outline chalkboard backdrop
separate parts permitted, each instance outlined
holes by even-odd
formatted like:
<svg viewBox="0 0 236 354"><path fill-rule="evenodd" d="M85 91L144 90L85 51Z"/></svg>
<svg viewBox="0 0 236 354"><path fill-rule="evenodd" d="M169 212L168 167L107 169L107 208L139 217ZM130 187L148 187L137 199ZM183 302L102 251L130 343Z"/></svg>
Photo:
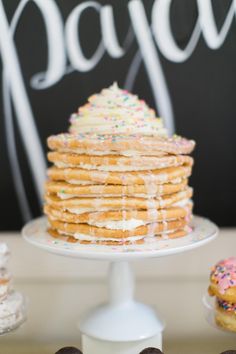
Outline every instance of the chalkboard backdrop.
<svg viewBox="0 0 236 354"><path fill-rule="evenodd" d="M93 92L98 92L115 81L145 99L163 118L169 130L196 140L195 163L194 172L191 182L195 191L195 212L209 217L220 225L235 226L236 174L236 98L236 1L220 0L132 0L128 1L28 0L0 0L0 42L1 64L0 106L1 110L0 129L0 229L5 230L19 229L27 220L40 214L46 163L46 136L67 130L69 117Z"/></svg>

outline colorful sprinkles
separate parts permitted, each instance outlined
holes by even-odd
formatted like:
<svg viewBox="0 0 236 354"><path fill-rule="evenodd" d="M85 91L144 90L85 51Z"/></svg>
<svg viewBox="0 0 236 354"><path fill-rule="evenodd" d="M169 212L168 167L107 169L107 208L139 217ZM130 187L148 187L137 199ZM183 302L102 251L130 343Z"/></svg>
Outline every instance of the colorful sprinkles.
<svg viewBox="0 0 236 354"><path fill-rule="evenodd" d="M236 303L230 303L226 301L222 300L218 298L217 297L217 302L218 306L228 312L234 312L236 316Z"/></svg>

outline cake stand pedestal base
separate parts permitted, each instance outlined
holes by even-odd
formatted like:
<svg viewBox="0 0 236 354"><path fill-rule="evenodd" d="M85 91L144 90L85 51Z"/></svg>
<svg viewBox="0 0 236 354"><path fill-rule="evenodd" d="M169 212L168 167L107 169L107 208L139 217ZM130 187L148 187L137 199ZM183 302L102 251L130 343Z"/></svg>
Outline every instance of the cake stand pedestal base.
<svg viewBox="0 0 236 354"><path fill-rule="evenodd" d="M93 338L89 337L86 335L82 335L82 342L83 354L138 354L144 349L148 347L153 347L161 349L162 347L162 337L161 332L155 336L147 339L137 341L129 342L113 342L103 341Z"/></svg>
<svg viewBox="0 0 236 354"><path fill-rule="evenodd" d="M138 354L142 349L152 346L161 349L162 345L162 333L164 326L163 322L156 315L154 309L144 304L134 301L133 297L134 293L134 278L129 263L124 261L114 261L110 263L109 276L109 299L107 304L100 305L88 313L88 314L80 324L79 327L82 334L82 342L83 354Z"/></svg>
<svg viewBox="0 0 236 354"><path fill-rule="evenodd" d="M162 349L162 334L164 327L163 322L153 308L134 300L134 279L129 262L133 260L167 256L191 250L204 245L211 241L217 236L218 232L216 225L206 219L195 216L192 221L192 226L193 230L186 236L178 239L174 239L159 240L155 243L142 245L139 247L132 246L128 249L120 248L103 247L70 243L60 240L56 240L49 235L47 231L47 219L43 217L32 221L25 226L23 230L23 234L25 239L32 244L45 250L59 255L91 260L105 260L110 261L109 280L109 291L108 302L97 307L89 312L85 318L80 323L79 328L82 334L83 354L137 354L145 348L150 346Z"/></svg>

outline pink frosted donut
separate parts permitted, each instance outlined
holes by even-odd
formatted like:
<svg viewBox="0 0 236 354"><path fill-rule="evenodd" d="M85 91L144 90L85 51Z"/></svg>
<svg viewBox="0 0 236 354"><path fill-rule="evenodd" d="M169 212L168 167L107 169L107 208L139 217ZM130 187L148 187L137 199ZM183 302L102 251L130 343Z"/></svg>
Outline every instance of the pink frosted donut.
<svg viewBox="0 0 236 354"><path fill-rule="evenodd" d="M208 291L211 296L216 296L216 306L215 319L217 324L221 327L236 332L236 257L231 257L217 263L212 269L210 277L210 285Z"/></svg>

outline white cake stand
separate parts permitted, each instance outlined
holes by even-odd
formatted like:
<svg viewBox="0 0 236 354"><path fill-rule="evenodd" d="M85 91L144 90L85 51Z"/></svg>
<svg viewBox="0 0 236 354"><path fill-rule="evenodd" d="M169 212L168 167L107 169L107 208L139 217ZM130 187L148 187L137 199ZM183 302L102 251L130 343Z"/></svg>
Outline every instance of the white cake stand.
<svg viewBox="0 0 236 354"><path fill-rule="evenodd" d="M163 240L150 244L130 247L126 249L124 246L115 247L109 246L100 246L73 244L52 238L47 232L47 222L45 216L32 221L25 226L23 230L23 235L26 241L49 252L60 255L92 260L105 260L110 261L109 280L109 299L107 303L99 306L92 310L87 315L81 322L79 327L82 334L82 338L83 354L137 354L146 347L152 346L162 349L162 334L164 327L163 321L157 317L155 311L150 307L144 304L136 302L133 297L134 291L134 278L130 268L129 261L140 259L166 256L183 252L202 246L215 238L218 232L216 225L206 219L195 216L193 220L193 230L188 236L174 240Z"/></svg>

